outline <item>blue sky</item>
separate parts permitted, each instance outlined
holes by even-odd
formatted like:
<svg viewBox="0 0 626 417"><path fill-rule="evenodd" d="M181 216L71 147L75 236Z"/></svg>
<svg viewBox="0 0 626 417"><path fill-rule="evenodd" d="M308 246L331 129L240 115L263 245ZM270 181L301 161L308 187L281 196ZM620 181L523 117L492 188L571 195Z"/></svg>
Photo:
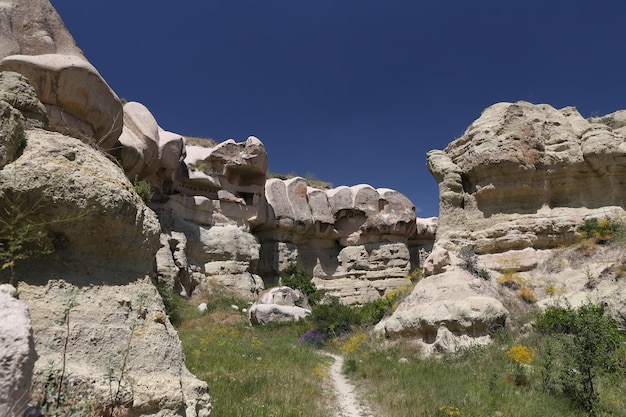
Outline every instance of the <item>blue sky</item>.
<svg viewBox="0 0 626 417"><path fill-rule="evenodd" d="M337 186L363 183L399 190L413 201L421 218L438 215L438 186L426 168L426 152L442 148L459 136L483 109L497 102L523 100L558 107L575 105L584 116L601 115L625 108L626 88L624 69L626 38L626 1L566 1L515 1L323 0L309 1L287 0L170 1L156 0L51 0L84 54L121 98L146 104L163 128L185 135L244 141L251 134L264 141L269 157L269 171L280 173L312 174Z"/></svg>

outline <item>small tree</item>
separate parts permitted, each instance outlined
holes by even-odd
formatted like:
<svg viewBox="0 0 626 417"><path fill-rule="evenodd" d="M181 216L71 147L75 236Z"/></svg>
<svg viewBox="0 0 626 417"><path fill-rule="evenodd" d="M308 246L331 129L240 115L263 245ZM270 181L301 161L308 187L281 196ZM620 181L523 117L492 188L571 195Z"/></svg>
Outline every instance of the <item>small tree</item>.
<svg viewBox="0 0 626 417"><path fill-rule="evenodd" d="M543 376L544 386L551 391L560 391L592 415L597 415L599 398L596 387L595 380L601 373L610 371L615 351L623 344L623 339L614 320L606 315L604 307L594 305L589 302L575 309L568 307L549 307L545 312L538 315L535 325L535 330L547 337L545 349L542 353L543 361Z"/></svg>

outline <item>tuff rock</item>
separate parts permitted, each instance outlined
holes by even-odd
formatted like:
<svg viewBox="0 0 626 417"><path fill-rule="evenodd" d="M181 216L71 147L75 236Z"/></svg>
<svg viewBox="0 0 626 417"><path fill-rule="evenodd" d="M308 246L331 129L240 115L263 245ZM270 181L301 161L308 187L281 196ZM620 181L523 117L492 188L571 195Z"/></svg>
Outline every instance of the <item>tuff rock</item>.
<svg viewBox="0 0 626 417"><path fill-rule="evenodd" d="M622 215L626 196L620 185L626 175L625 165L626 159L625 130L620 123L621 112L607 118L614 123L614 128L598 119L585 120L574 107L568 107L558 110L546 104L535 105L524 102L496 104L486 109L478 119L470 125L462 137L449 144L445 150L428 152L428 166L439 184L440 194L440 208L438 242L449 249L468 246L478 253L493 253L532 247L536 249L551 248L574 243L577 229L584 217L606 213Z"/></svg>
<svg viewBox="0 0 626 417"><path fill-rule="evenodd" d="M73 38L66 28L61 18L48 0L12 0L0 3L0 59L10 55L28 55L59 54L75 56L84 58L82 51L78 48Z"/></svg>
<svg viewBox="0 0 626 417"><path fill-rule="evenodd" d="M33 336L32 325L28 306L23 302L14 298L15 288L4 285L0 292L0 365L0 415L7 417L22 417L28 406L32 375L35 362L37 358Z"/></svg>
<svg viewBox="0 0 626 417"><path fill-rule="evenodd" d="M374 332L380 336L392 340L401 337L414 340L424 356L436 353L454 352L470 346L488 344L491 340L490 333L505 326L509 312L499 300L497 290L494 285L460 270L451 270L421 280L416 286L410 296L402 302L392 316L384 319L375 326Z"/></svg>
<svg viewBox="0 0 626 417"><path fill-rule="evenodd" d="M311 314L311 309L306 298L300 290L296 290L283 286L268 289L262 292L255 303L250 307L249 314L250 323L254 325L261 325L270 323L296 321L302 319Z"/></svg>
<svg viewBox="0 0 626 417"><path fill-rule="evenodd" d="M402 335L416 340L425 353L455 351L467 345L488 342L488 332L504 324L508 313L499 300L524 311L523 303L536 303L540 308L564 302L575 307L589 300L604 305L621 327L625 328L626 296L620 272L624 263L623 256L611 248L576 246L579 229L586 219L601 217L623 222L625 195L620 184L625 180L626 111L618 111L605 116L585 120L572 106L558 110L548 105L518 102L496 104L484 110L479 119L470 125L463 136L451 143L443 151L435 150L428 153L428 167L439 184L440 212L434 248L424 263L425 275L432 275L417 283L411 296L404 301L393 315L375 326L378 333L392 339ZM468 262L458 259L462 250L475 256L469 272L459 267Z"/></svg>
<svg viewBox="0 0 626 417"><path fill-rule="evenodd" d="M11 71L19 73L26 77L34 88L40 101L46 106L49 124L53 130L69 135L98 146L107 151L116 148L118 139L122 131L123 121L122 103L91 64L79 56L56 54L45 54L43 55L11 55L0 60L0 71Z"/></svg>
<svg viewBox="0 0 626 417"><path fill-rule="evenodd" d="M55 252L32 257L0 272L0 283L14 277L19 283L21 300L30 308L38 359L35 365L34 396L49 371L59 372L63 350L67 356L66 370L75 389L73 393L101 406L110 401L108 384L104 384L105 376L112 372L121 373L122 356L118 353L128 349L126 376L120 392L131 406L128 417L184 415L188 417L209 416L211 404L206 383L199 381L186 370L180 342L165 313L161 299L149 277L153 272L154 256L159 246L160 225L156 214L145 205L120 167L101 151L77 139L52 130L44 130L45 124L31 123L32 114L45 107L33 101L33 90L24 86L25 78L8 73L11 83L0 83L4 89L0 103L5 110L0 132L0 142L6 151L0 171L0 210L9 216L27 207L27 219L46 228L42 236ZM76 290L78 306L72 307L68 329L55 319L63 313L64 299L70 290ZM16 396L22 384L29 385L32 367L25 362L23 380L16 385ZM17 130L19 134L17 151L11 138ZM49 368L49 361L55 362L54 369Z"/></svg>

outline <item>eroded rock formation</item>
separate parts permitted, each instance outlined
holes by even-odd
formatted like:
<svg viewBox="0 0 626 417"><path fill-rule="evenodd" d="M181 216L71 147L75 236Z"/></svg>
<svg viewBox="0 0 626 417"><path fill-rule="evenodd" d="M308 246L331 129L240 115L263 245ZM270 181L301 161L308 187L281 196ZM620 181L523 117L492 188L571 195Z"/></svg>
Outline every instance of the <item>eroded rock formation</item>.
<svg viewBox="0 0 626 417"><path fill-rule="evenodd" d="M393 315L376 325L376 332L388 338L406 337L415 340L425 353L456 351L470 345L488 343L490 332L504 325L509 314L502 302L523 310L523 304L536 302L543 306L565 301L575 306L589 300L605 305L623 327L626 308L625 286L619 272L624 262L623 256L608 248L582 248L574 246L580 226L589 218L624 219L626 198L622 185L626 179L625 161L626 149L626 112L622 111L586 120L572 106L558 110L548 105L518 102L496 104L486 109L465 133L442 151L436 150L428 153L428 166L439 184L440 198L440 215L435 246L425 263L425 274L430 276L417 284L411 296L404 301Z"/></svg>
<svg viewBox="0 0 626 417"><path fill-rule="evenodd" d="M368 185L346 186L325 190L309 187L303 178L296 177L288 180L271 179L266 182L265 193L268 204L268 214L266 223L256 228L255 232L261 242L261 259L258 272L271 282L276 281L279 274L291 262L295 262L309 272L315 284L322 292L338 296L345 302L351 304L363 303L377 299L391 289L396 289L407 275L420 264L420 250L429 250L432 245L434 221L420 221L419 234L413 205L403 194L387 189L375 189Z"/></svg>
<svg viewBox="0 0 626 417"><path fill-rule="evenodd" d="M535 105L524 102L496 104L486 109L461 137L453 142L443 151L430 151L427 164L440 186L440 208L438 242L448 248L468 246L482 254L531 247L539 249L573 243L576 229L584 216L610 212L622 213L626 197L622 185L626 178L626 151L622 112L600 118L585 120L573 106L558 110L546 104Z"/></svg>
<svg viewBox="0 0 626 417"><path fill-rule="evenodd" d="M211 404L206 383L199 381L186 370L180 342L165 313L162 301L152 282L155 253L159 247L160 223L154 212L146 206L121 168L105 151L116 148L122 131L123 115L121 102L95 70L84 58L48 1L16 1L0 4L0 116L0 209L10 222L21 220L38 226L29 232L48 245L25 261L18 258L7 259L11 266L0 271L0 282L19 281L20 297L32 311L35 345L40 358L35 365L35 387L44 378L52 359L55 372L59 372L63 353L66 357L66 371L74 384L72 395L88 398L93 406L104 406L111 401L106 375L125 373L119 389L131 417L142 415L204 417L210 414ZM68 293L75 294L67 326L60 326L56 318L64 312ZM159 149L164 160L170 157L169 144Z"/></svg>

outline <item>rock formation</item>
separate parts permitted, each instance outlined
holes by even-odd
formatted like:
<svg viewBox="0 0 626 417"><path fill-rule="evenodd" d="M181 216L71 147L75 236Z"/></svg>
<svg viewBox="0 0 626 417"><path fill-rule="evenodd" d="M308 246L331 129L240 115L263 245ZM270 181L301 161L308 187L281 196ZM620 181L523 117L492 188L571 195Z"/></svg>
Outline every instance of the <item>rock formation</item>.
<svg viewBox="0 0 626 417"><path fill-rule="evenodd" d="M48 1L17 1L1 4L0 72L0 209L10 225L29 225L34 252L24 252L8 259L9 268L0 271L0 282L19 281L20 299L30 307L38 360L35 365L34 388L39 387L47 372L60 372L63 355L76 399L89 398L92 405L101 407L111 402L110 387L119 392L129 416L165 416L207 417L211 409L208 387L187 371L179 340L164 311L163 303L152 282L155 253L159 247L160 221L135 192L133 185L113 157L103 152L117 147L123 124L123 109L120 101L90 64L84 58ZM159 149L162 163L157 169L170 169L169 159L182 142L166 138ZM71 305L69 319L64 314L67 294L73 294L76 304ZM108 384L105 375L121 375L125 376ZM59 325L55 318L64 315L66 325ZM0 239L12 239L13 234L3 232ZM20 259L24 255L32 255L25 261ZM173 157L178 163L181 152Z"/></svg>
<svg viewBox="0 0 626 417"><path fill-rule="evenodd" d="M496 104L486 109L461 137L453 142L443 151L431 151L428 155L428 166L440 186L440 210L437 241L448 249L467 246L479 253L490 253L532 247L537 249L550 248L573 243L577 226L581 224L584 216L611 212L622 213L626 197L621 185L626 178L624 141L626 132L622 122L622 112L607 116L603 124L601 118L586 120L572 107L557 110L550 106L520 102Z"/></svg>
<svg viewBox="0 0 626 417"><path fill-rule="evenodd" d="M285 286L279 286L263 291L259 296L257 300L251 307L249 311L249 320L252 325L259 325L277 322L284 322L297 321L306 317L311 313L311 309L306 298L302 292Z"/></svg>
<svg viewBox="0 0 626 417"><path fill-rule="evenodd" d="M604 304L622 327L626 327L626 294L619 270L624 262L622 254L603 247L587 249L574 246L578 231L585 219L602 217L623 221L626 198L622 185L626 180L625 161L626 111L586 120L572 107L557 110L547 104L497 103L486 109L464 134L442 151L436 150L428 153L428 166L440 186L440 215L434 249L424 263L427 278L417 284L412 295L404 301L394 314L376 326L376 333L391 339L402 336L415 339L425 353L455 351L465 346L488 343L488 333L504 325L508 312L504 307L526 302L544 306L565 300L575 307L588 299ZM475 256L469 269L463 253Z"/></svg>
<svg viewBox="0 0 626 417"><path fill-rule="evenodd" d="M396 289L404 277L420 265L420 249L429 250L432 245L434 222L420 221L419 235L413 204L402 194L388 189L375 189L368 185L346 186L325 190L309 187L303 178L296 177L288 180L269 179L265 187L265 194L268 204L267 222L254 229L261 243L261 259L258 272L270 282L277 281L277 276L291 262L295 262L309 272L319 291L340 297L345 303L354 304L375 300L391 289Z"/></svg>
<svg viewBox="0 0 626 417"><path fill-rule="evenodd" d="M35 351L31 321L28 308L26 304L14 298L16 292L14 288L5 284L0 287L0 361L1 365L0 370L0 415L7 417L22 417L28 406L32 374L37 355Z"/></svg>

